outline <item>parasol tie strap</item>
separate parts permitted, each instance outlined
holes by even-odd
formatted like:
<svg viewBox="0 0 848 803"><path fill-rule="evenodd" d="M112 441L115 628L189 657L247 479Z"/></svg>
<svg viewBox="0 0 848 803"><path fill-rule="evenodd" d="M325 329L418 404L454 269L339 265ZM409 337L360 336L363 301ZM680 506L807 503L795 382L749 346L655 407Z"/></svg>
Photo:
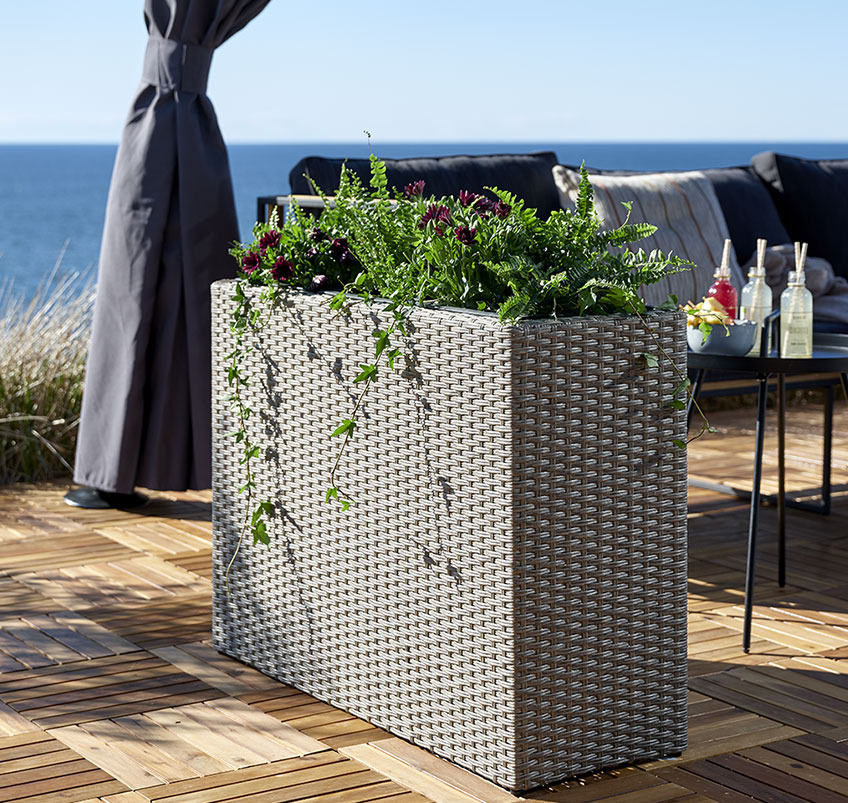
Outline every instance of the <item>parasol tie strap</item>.
<svg viewBox="0 0 848 803"><path fill-rule="evenodd" d="M210 67L214 50L209 48L150 35L146 48L142 78L143 82L166 90L205 95Z"/></svg>

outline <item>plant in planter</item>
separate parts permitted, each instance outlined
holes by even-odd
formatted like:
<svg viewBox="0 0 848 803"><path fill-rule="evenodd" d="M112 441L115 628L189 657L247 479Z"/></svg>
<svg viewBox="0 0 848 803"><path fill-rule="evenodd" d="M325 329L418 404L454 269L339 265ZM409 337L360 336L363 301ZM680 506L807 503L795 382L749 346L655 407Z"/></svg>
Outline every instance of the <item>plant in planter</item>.
<svg viewBox="0 0 848 803"><path fill-rule="evenodd" d="M371 189L344 173L338 193L315 220L295 209L286 221L258 224L254 243L234 247L241 277L215 286L214 480L215 584L213 632L217 648L511 788L523 789L589 770L681 750L685 743L685 455L682 405L686 319L678 312L645 310L638 289L684 264L677 258L628 248L654 229L641 223L603 232L593 211L591 185L584 172L577 207L541 221L514 196L493 189L493 199L462 192L457 198L426 199L419 183L392 199L380 160L372 159ZM267 549L237 550L249 530Z"/></svg>

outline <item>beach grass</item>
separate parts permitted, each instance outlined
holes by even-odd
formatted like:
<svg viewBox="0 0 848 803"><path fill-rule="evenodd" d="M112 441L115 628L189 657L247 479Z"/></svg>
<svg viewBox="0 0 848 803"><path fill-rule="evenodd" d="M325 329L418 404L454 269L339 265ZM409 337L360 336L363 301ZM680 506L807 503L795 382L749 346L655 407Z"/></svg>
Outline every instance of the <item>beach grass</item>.
<svg viewBox="0 0 848 803"><path fill-rule="evenodd" d="M59 275L60 261L31 299L26 299L10 284L0 285L0 484L70 477L72 472L94 295L94 283L81 281L79 274Z"/></svg>

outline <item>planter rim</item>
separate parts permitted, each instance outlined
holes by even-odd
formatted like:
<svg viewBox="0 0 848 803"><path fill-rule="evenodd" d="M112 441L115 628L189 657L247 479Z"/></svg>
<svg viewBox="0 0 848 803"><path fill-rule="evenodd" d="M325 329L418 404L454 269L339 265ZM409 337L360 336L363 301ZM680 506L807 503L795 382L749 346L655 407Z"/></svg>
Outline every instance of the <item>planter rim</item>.
<svg viewBox="0 0 848 803"><path fill-rule="evenodd" d="M611 313L604 315L576 315L541 318L521 318L513 323L501 323L504 329L517 326L540 325L552 325L565 322L588 321L639 320L639 315L622 313ZM433 303L416 305L413 309L434 312L443 312L468 315L484 319L499 321L498 313L493 311L443 305ZM301 298L330 299L340 291L311 291L299 288L285 288L286 293ZM239 282L245 284L247 291L255 294L264 290L264 285L252 285L240 276L216 281L213 285L227 285ZM644 317L654 317L662 315L685 315L681 310L665 310L649 307ZM379 297L372 299L371 304L388 305L391 300ZM349 295L351 300L365 304L361 296Z"/></svg>

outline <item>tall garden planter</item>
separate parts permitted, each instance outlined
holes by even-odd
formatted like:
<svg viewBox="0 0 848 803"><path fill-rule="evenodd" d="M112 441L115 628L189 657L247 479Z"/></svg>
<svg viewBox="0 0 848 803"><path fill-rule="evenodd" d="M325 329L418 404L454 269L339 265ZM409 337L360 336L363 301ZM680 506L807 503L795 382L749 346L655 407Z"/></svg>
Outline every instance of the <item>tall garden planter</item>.
<svg viewBox="0 0 848 803"><path fill-rule="evenodd" d="M412 359L392 373L386 370L368 393L364 418L343 459L338 483L355 504L346 513L323 499L340 440L327 434L349 415L356 391L351 381L373 354L374 312L360 306L343 316L329 311L326 295L295 294L268 316L269 324L248 339L250 430L263 451L256 472L259 498L271 500L270 547L242 547L225 586L225 568L235 549L243 516L243 471L233 439L226 366L234 342L228 328L232 285L214 284L214 639L217 649L513 790L525 789L608 766L679 752L686 742L685 455L671 443L685 431L684 413L667 408L678 379L668 364L649 369L641 355L658 349L637 319L610 316L500 324L495 315L453 310L415 310L404 350ZM649 317L655 336L680 366L686 365L683 316L660 312Z"/></svg>

